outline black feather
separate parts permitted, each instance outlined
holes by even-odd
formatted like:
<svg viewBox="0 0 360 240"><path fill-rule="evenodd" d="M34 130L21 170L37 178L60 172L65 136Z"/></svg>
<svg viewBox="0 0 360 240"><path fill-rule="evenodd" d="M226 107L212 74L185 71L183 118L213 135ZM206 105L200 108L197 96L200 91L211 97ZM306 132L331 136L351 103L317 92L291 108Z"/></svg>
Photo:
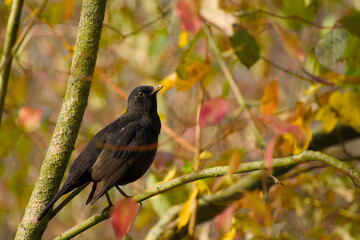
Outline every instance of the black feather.
<svg viewBox="0 0 360 240"><path fill-rule="evenodd" d="M139 86L133 90L129 97L127 111L120 117L100 131L93 137L71 166L68 176L63 186L55 196L44 209L39 218L41 220L61 196L86 183L93 182L92 190L86 202L92 204L109 191L113 186L124 185L134 181L142 177L152 164L157 150L158 136L160 132L161 124L157 111L156 93L160 90L162 86L153 87L151 86Z"/></svg>

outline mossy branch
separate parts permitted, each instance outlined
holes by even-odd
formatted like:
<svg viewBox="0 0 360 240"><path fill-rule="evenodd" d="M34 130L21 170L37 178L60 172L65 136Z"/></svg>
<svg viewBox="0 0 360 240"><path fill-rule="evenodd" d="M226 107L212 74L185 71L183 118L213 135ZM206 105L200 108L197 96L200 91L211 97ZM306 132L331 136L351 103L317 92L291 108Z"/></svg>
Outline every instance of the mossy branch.
<svg viewBox="0 0 360 240"><path fill-rule="evenodd" d="M279 168L290 167L297 164L312 161L318 161L330 166L347 175L356 183L360 186L360 173L345 163L338 160L324 153L311 151L304 151L303 153L294 156L282 158L274 159L273 167L275 170ZM175 188L191 182L206 178L219 177L229 173L229 166L219 166L184 175L153 187L140 194L134 196L133 199L137 202L141 202L147 199ZM103 214L98 214L93 216L76 226L63 233L55 239L69 239L102 221L108 218L109 214L110 213L106 212ZM238 170L233 174L236 174L248 172L265 169L266 165L265 161L259 161L255 162L252 162L241 164ZM219 197L216 193L213 197ZM223 192L222 198L226 194ZM231 197L228 193L227 193L227 197ZM205 201L209 202L210 198Z"/></svg>
<svg viewBox="0 0 360 240"><path fill-rule="evenodd" d="M62 179L77 137L84 112L87 105L88 97L92 78L95 66L105 11L106 0L88 0L83 2L80 19L78 35L74 52L70 75L68 80L67 87L60 114L47 152L41 170L40 175L36 183L21 223L18 227L15 239L40 239L46 227L49 217L45 217L41 222L37 220L41 212L57 191Z"/></svg>
<svg viewBox="0 0 360 240"><path fill-rule="evenodd" d="M2 116L4 107L7 88L9 80L13 56L11 52L15 44L19 27L22 9L24 4L24 0L14 0L12 3L11 11L9 16L4 44L3 52L0 63L0 126L1 124Z"/></svg>
<svg viewBox="0 0 360 240"><path fill-rule="evenodd" d="M266 186L269 187L276 183L272 177L268 176L264 179L263 174L258 172L254 172L239 180L228 188L217 192L212 195L206 195L197 200L200 202L197 211L197 225L213 218L227 207L233 201L240 199L245 191L251 191L262 187L262 181L266 181ZM290 157L278 159L274 159L274 175L278 177L287 172L291 167L304 162L313 161L317 161L327 165L350 177L356 186L359 186L360 173L345 163L324 153L311 151L306 151L300 154ZM170 223L177 218L181 209L181 205L179 206L174 206L164 218L169 221L166 221L162 219L149 230L146 239L150 240L157 239L161 236L166 236L166 239L182 239L186 234L187 228L186 226L179 230L175 227L169 227ZM256 165L260 165L265 163L260 162L256 162Z"/></svg>

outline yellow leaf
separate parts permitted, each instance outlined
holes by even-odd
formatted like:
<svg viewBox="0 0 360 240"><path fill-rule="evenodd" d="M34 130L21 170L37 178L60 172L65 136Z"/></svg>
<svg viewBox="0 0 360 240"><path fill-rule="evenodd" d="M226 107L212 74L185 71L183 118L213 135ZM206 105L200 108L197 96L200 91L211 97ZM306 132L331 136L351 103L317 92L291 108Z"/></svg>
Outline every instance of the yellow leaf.
<svg viewBox="0 0 360 240"><path fill-rule="evenodd" d="M275 79L275 81L272 81L265 89L264 94L262 98L262 104L261 108L263 116L264 115L274 115L278 107L278 83Z"/></svg>
<svg viewBox="0 0 360 240"><path fill-rule="evenodd" d="M337 110L341 110L339 109L343 108L343 101L342 96L340 92L334 92L330 95L329 100L329 105L333 108Z"/></svg>
<svg viewBox="0 0 360 240"><path fill-rule="evenodd" d="M233 226L230 231L225 234L224 235L222 238L222 240L231 240L235 239L236 235L236 230L235 226Z"/></svg>
<svg viewBox="0 0 360 240"><path fill-rule="evenodd" d="M286 150L287 154L289 150L289 147L292 148L292 154L298 154L307 148L309 144L312 139L312 133L309 125L312 120L312 111L310 106L306 108L304 103L299 102L296 111L294 115L290 117L287 121L292 125L298 126L300 132L291 132L283 134L280 140L284 140L281 147ZM302 136L300 140L299 136Z"/></svg>
<svg viewBox="0 0 360 240"><path fill-rule="evenodd" d="M167 174L162 181L161 180L158 184L166 182L170 180L175 176L177 169L176 165L175 167L172 168Z"/></svg>
<svg viewBox="0 0 360 240"><path fill-rule="evenodd" d="M315 84L311 84L305 92L306 95L312 95L317 93L320 88L324 86L323 84L319 83Z"/></svg>
<svg viewBox="0 0 360 240"><path fill-rule="evenodd" d="M178 78L177 73L175 72L173 72L161 81L160 84L164 86L161 90L161 93L164 94L165 94L167 90L171 88L176 86L176 82Z"/></svg>
<svg viewBox="0 0 360 240"><path fill-rule="evenodd" d="M11 0L5 0L4 3L6 6L11 6L11 5L13 1Z"/></svg>
<svg viewBox="0 0 360 240"><path fill-rule="evenodd" d="M358 131L360 131L360 94L354 92L348 91L342 94L339 92L335 92L330 95L329 100L329 106L336 111L339 121L344 124L352 127Z"/></svg>
<svg viewBox="0 0 360 240"><path fill-rule="evenodd" d="M327 79L328 81L329 82L335 84L342 84L340 83L350 82L351 84L351 79L346 77L345 75L329 71L321 75L321 77Z"/></svg>
<svg viewBox="0 0 360 240"><path fill-rule="evenodd" d="M178 43L179 48L183 48L187 45L188 41L188 32L184 31L183 30L180 34L179 38Z"/></svg>
<svg viewBox="0 0 360 240"><path fill-rule="evenodd" d="M285 134L281 137L283 138L285 142L287 147L291 147L292 149L292 154L298 154L300 153L307 148L307 144L306 146L302 146L299 144L295 134L291 133L286 133L288 134Z"/></svg>
<svg viewBox="0 0 360 240"><path fill-rule="evenodd" d="M159 112L158 113L159 117L161 121L165 120L166 118L167 117L163 114Z"/></svg>
<svg viewBox="0 0 360 240"><path fill-rule="evenodd" d="M177 226L178 230L179 230L183 227L188 223L195 206L195 201L199 191L197 187L195 187L192 191L188 199L183 205L178 217L179 219Z"/></svg>
<svg viewBox="0 0 360 240"><path fill-rule="evenodd" d="M211 194L211 192L209 186L204 182L206 181L200 180L196 182L196 185L199 191L199 193L202 193Z"/></svg>
<svg viewBox="0 0 360 240"><path fill-rule="evenodd" d="M190 62L186 69L187 78L185 79L181 79L176 72L174 72L169 75L160 82L160 84L164 85L164 86L161 91L163 95L169 88L176 87L178 91L187 91L191 89L195 83L203 79L210 67L210 63L211 63L210 59L205 59L204 63L202 64L198 61L197 60Z"/></svg>
<svg viewBox="0 0 360 240"><path fill-rule="evenodd" d="M212 157L212 153L206 150L202 152L201 152L199 156L199 159L204 160L202 159L207 159Z"/></svg>
<svg viewBox="0 0 360 240"><path fill-rule="evenodd" d="M283 28L279 25L275 23L273 25L276 31L279 35L282 40L285 49L289 54L291 56L297 59L302 63L305 59L305 54L302 49L298 36L293 32L289 30Z"/></svg>
<svg viewBox="0 0 360 240"><path fill-rule="evenodd" d="M328 105L327 105L320 108L315 117L317 119L321 121L322 121L323 127L326 132L331 132L335 127L338 121L338 119L335 112L330 109L332 108Z"/></svg>

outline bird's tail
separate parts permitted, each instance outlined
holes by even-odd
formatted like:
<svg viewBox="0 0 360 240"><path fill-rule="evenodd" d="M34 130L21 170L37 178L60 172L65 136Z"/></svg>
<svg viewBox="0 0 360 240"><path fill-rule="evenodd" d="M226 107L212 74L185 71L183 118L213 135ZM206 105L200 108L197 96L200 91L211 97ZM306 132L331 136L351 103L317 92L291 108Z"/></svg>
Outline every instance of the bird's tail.
<svg viewBox="0 0 360 240"><path fill-rule="evenodd" d="M88 199L88 203L89 201L91 205L93 204L101 197L110 190L112 186L110 184L110 187L105 184L107 183L103 182L98 182L96 188L92 194L91 198L92 199ZM88 197L90 198L90 196Z"/></svg>
<svg viewBox="0 0 360 240"><path fill-rule="evenodd" d="M73 190L74 188L75 187L71 184L64 184L62 188L59 191L49 203L38 218L39 221L42 220L42 219L50 209L61 196Z"/></svg>
<svg viewBox="0 0 360 240"><path fill-rule="evenodd" d="M86 205L88 205L91 201L93 197L96 190L97 182L93 182L92 190L91 191L86 202Z"/></svg>

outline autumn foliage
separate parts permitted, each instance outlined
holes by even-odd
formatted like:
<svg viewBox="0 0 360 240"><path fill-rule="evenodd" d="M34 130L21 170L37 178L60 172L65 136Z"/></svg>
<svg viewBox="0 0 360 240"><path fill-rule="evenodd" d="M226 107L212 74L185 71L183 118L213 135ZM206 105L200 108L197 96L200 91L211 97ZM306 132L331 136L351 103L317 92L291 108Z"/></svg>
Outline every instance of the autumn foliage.
<svg viewBox="0 0 360 240"><path fill-rule="evenodd" d="M360 98L360 5L356 1L334 0L325 1L293 0L248 1L242 0L182 0L172 1L141 0L137 1L108 1L95 72L92 83L88 105L71 159L75 158L94 134L125 111L127 94L137 85L165 85L158 97L158 111L162 121L162 127L156 159L149 172L140 180L123 188L135 198L125 200L115 191L110 191L111 198L117 202L110 215L110 219L81 233L79 239L112 239L126 236L136 239L360 239L360 192L356 179L350 178L348 172L334 169L316 161L290 162L282 168L274 166L275 161L300 154L310 148L330 156L352 169L355 177L359 170ZM28 1L24 6L18 39L16 45L0 130L0 239L13 239L37 178L60 110L70 68L77 30L81 1L61 0L47 5L39 14L35 12L44 4L40 1ZM106 199L100 200L93 206L85 206L88 188L71 201L48 224L44 239L54 238L103 210L107 205ZM157 194L143 201L141 206L134 200L146 190L185 176L217 166L229 166L228 173L197 180ZM5 1L0 8L0 47L3 48L7 23L12 1ZM254 163L258 161L266 163L262 169L247 173L235 174L244 163ZM319 138L326 148L317 149L312 143ZM355 133L350 137L340 132L343 127Z"/></svg>

